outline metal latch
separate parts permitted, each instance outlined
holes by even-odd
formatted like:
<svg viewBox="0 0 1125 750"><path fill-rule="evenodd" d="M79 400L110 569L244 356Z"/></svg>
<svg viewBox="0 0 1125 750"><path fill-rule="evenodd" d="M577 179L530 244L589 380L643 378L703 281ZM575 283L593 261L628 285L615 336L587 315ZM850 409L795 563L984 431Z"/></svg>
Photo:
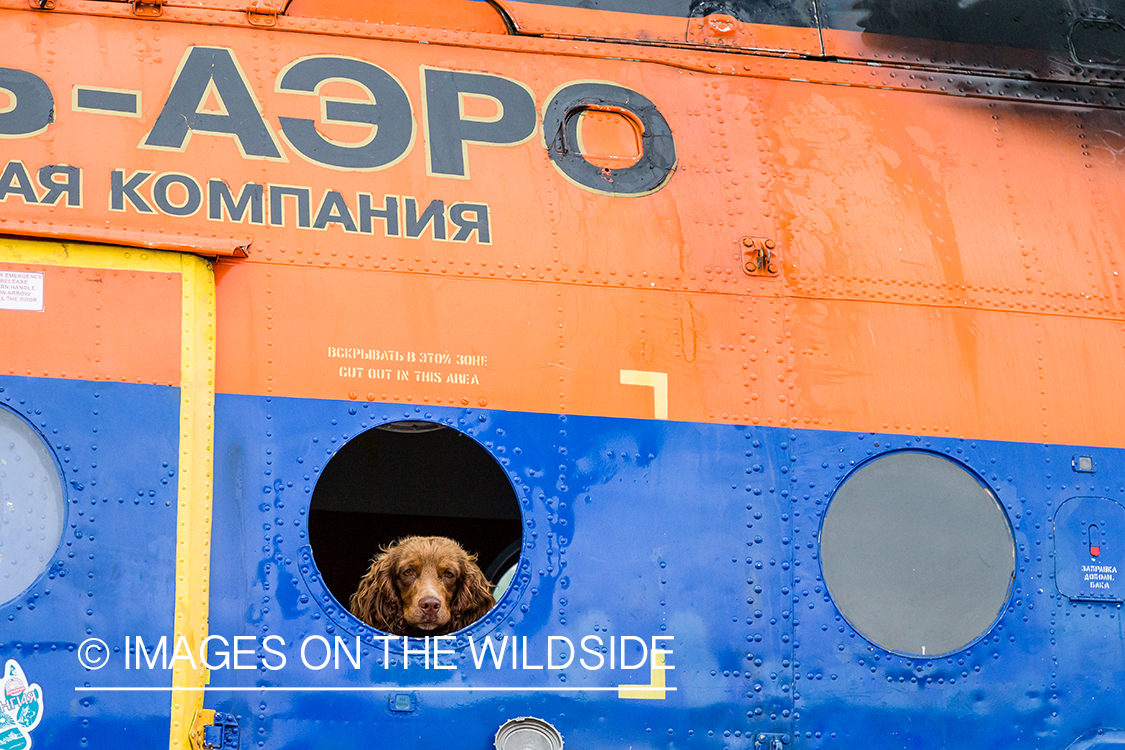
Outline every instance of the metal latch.
<svg viewBox="0 0 1125 750"><path fill-rule="evenodd" d="M39 10L53 10L55 6L55 0L29 0L29 5L32 9Z"/></svg>
<svg viewBox="0 0 1125 750"><path fill-rule="evenodd" d="M742 266L745 273L754 276L776 276L779 272L778 264L773 254L776 244L772 239L757 237L745 237L741 239L742 253Z"/></svg>
<svg viewBox="0 0 1125 750"><path fill-rule="evenodd" d="M248 22L253 26L268 27L276 26L278 17L281 12L280 8L272 6L270 0L250 0L246 13Z"/></svg>
<svg viewBox="0 0 1125 750"><path fill-rule="evenodd" d="M690 44L699 44L711 46L743 46L747 40L740 17L746 14L740 7L745 3L728 0L703 0L691 3L692 8L688 20L686 41Z"/></svg>
<svg viewBox="0 0 1125 750"><path fill-rule="evenodd" d="M133 14L137 16L146 17L158 17L162 15L163 0L133 0Z"/></svg>
<svg viewBox="0 0 1125 750"><path fill-rule="evenodd" d="M190 743L193 750L239 750L239 728L237 719L234 715L201 708L196 714L190 732Z"/></svg>
<svg viewBox="0 0 1125 750"><path fill-rule="evenodd" d="M788 734L778 733L759 733L755 736L754 743L754 750L783 750L789 746L791 739Z"/></svg>

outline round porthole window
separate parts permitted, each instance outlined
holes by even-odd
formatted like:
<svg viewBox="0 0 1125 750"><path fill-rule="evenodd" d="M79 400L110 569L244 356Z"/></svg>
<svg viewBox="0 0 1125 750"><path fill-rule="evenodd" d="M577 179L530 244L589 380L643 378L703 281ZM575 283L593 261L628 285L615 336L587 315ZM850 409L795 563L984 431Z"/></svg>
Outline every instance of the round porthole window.
<svg viewBox="0 0 1125 750"><path fill-rule="evenodd" d="M937 656L964 648L985 633L997 619L1008 598L1015 568L1015 545L1008 519L992 492L961 466L939 455L921 452L896 452L869 461L845 480L828 505L820 536L822 570L831 598L847 621L868 640L888 650L919 656Z"/></svg>
<svg viewBox="0 0 1125 750"><path fill-rule="evenodd" d="M0 408L0 603L7 603L16 597L35 581L49 566L62 536L65 504L61 480L50 450L39 435L23 419L4 408Z"/></svg>
<svg viewBox="0 0 1125 750"><path fill-rule="evenodd" d="M455 622L463 626L484 614L483 604L473 598L500 600L520 560L522 526L519 501L505 470L487 449L469 435L439 424L421 421L402 421L385 424L357 435L345 444L326 465L312 494L309 518L309 541L319 573L332 595L361 619L377 627L376 622L395 623L400 609L403 621L395 635L407 635L410 628L424 628L427 606L444 622L429 634L440 635ZM446 544L404 547L399 543L410 537L448 539L476 561L467 561ZM428 573L445 575L448 566L453 572L449 583L427 589ZM374 557L387 559L387 574L373 572ZM402 546L402 554L391 558L383 551ZM415 592L431 592L417 602ZM441 611L449 612L450 623L446 624Z"/></svg>

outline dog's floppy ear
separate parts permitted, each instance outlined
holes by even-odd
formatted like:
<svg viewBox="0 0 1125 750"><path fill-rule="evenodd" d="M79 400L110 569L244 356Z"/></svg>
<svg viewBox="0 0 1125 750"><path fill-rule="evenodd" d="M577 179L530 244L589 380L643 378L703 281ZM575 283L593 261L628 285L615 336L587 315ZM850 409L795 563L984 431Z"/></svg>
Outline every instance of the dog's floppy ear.
<svg viewBox="0 0 1125 750"><path fill-rule="evenodd" d="M396 556L393 551L384 550L382 554L376 557L350 600L350 610L355 616L371 626L388 633L399 634L403 633L406 627L401 599L394 584L394 571Z"/></svg>
<svg viewBox="0 0 1125 750"><path fill-rule="evenodd" d="M494 605L495 601L490 591L491 586L477 565L472 561L476 558L470 557L464 568L464 575L459 589L452 603L452 613L451 630L458 630L474 622L484 616Z"/></svg>

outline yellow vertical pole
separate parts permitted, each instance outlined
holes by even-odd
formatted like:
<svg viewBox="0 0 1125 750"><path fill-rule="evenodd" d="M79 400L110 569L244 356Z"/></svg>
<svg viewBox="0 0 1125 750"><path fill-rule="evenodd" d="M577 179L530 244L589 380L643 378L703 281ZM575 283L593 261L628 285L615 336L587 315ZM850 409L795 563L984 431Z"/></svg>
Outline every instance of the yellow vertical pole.
<svg viewBox="0 0 1125 750"><path fill-rule="evenodd" d="M182 290L181 363L175 606L175 644L180 644L182 636L197 661L201 658L200 647L208 635L209 577L213 476L215 369L215 282L211 264L195 256L181 255ZM203 690L209 680L206 668L198 662L195 668L183 660L176 660L173 673L170 730L170 749L187 750L193 717L203 707Z"/></svg>

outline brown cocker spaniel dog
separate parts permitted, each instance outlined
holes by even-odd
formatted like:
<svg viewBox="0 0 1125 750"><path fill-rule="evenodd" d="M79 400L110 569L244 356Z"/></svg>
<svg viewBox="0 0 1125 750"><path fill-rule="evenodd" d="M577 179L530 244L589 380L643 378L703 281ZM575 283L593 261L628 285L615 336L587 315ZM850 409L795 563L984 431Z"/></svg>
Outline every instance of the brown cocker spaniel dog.
<svg viewBox="0 0 1125 750"><path fill-rule="evenodd" d="M494 604L489 583L470 555L456 542L448 538L410 536L383 548L373 561L350 600L350 612L366 623L387 633L415 637L444 635L463 628L483 616Z"/></svg>

